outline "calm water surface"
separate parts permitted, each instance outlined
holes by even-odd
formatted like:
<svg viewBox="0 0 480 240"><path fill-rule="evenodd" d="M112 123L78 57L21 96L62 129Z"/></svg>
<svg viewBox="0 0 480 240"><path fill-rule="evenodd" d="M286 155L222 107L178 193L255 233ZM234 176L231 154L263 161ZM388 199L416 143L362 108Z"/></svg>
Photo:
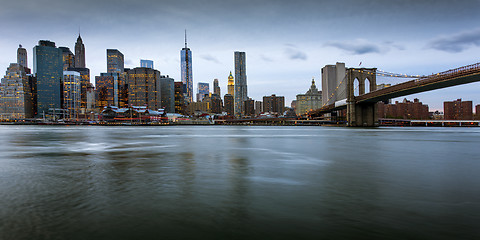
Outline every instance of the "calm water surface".
<svg viewBox="0 0 480 240"><path fill-rule="evenodd" d="M480 239L480 128L394 128L360 129L315 127L244 127L196 126L174 127L102 127L0 126L0 239L465 239Z"/></svg>

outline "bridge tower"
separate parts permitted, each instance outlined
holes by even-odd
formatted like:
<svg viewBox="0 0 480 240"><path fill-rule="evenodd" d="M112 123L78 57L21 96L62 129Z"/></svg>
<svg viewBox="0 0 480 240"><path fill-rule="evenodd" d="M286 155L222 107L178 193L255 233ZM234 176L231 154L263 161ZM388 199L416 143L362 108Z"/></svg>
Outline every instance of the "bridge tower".
<svg viewBox="0 0 480 240"><path fill-rule="evenodd" d="M359 95L365 94L366 81L369 81L369 92L376 90L376 68L349 68L347 71L347 118L348 126L355 127L373 127L378 126L377 107L377 103L363 103L357 104L355 98L355 80L357 80L359 84L358 85Z"/></svg>

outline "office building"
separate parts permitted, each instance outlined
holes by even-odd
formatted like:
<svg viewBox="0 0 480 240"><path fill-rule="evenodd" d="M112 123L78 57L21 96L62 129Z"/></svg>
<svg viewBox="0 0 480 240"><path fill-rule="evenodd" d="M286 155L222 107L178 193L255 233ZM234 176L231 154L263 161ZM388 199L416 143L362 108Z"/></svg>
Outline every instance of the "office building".
<svg viewBox="0 0 480 240"><path fill-rule="evenodd" d="M307 112L321 108L323 103L322 98L322 92L318 90L315 84L315 80L313 79L312 78L312 83L309 90L304 94L297 94L296 99L295 106L291 105L295 110L296 115L305 115L309 113Z"/></svg>
<svg viewBox="0 0 480 240"><path fill-rule="evenodd" d="M216 94L211 94L208 98L210 102L210 111L213 113L218 114L222 113L222 100L220 96Z"/></svg>
<svg viewBox="0 0 480 240"><path fill-rule="evenodd" d="M28 68L27 52L25 48L22 47L22 45L19 45L19 48L17 50L17 63L22 66L26 68ZM29 74L28 71L27 74Z"/></svg>
<svg viewBox="0 0 480 240"><path fill-rule="evenodd" d="M218 79L214 79L213 84L213 90L214 90L213 94L215 94L219 96L221 96L221 90L219 86L219 82Z"/></svg>
<svg viewBox="0 0 480 240"><path fill-rule="evenodd" d="M183 83L181 82L174 82L174 86L175 106L175 113L181 114L185 114L186 104L187 106L186 101L184 93L185 92Z"/></svg>
<svg viewBox="0 0 480 240"><path fill-rule="evenodd" d="M141 59L140 62L140 67L146 68L150 68L153 69L154 67L154 62L151 60L145 60Z"/></svg>
<svg viewBox="0 0 480 240"><path fill-rule="evenodd" d="M127 71L128 96L129 106L145 106L151 110L157 110L162 108L161 103L160 72L154 69L148 68L135 68Z"/></svg>
<svg viewBox="0 0 480 240"><path fill-rule="evenodd" d="M69 68L74 68L75 66L75 59L74 55L70 50L68 47L60 47L58 48L62 50L63 67L63 71L68 71Z"/></svg>
<svg viewBox="0 0 480 240"><path fill-rule="evenodd" d="M229 116L234 116L234 99L233 95L229 94L225 94L224 97L224 106L225 110Z"/></svg>
<svg viewBox="0 0 480 240"><path fill-rule="evenodd" d="M202 102L202 101L206 94L207 96L209 93L209 83L204 83L200 82L198 83L197 92L197 102Z"/></svg>
<svg viewBox="0 0 480 240"><path fill-rule="evenodd" d="M25 66L15 63L11 63L6 72L5 76L1 79L0 90L0 120L11 119L17 119L32 118L34 114L34 99L32 91L32 88L29 83L29 78L25 71Z"/></svg>
<svg viewBox="0 0 480 240"><path fill-rule="evenodd" d="M228 94L229 94L233 96L234 96L235 92L234 83L234 76L233 78L232 73L230 70L230 73L228 77L227 88Z"/></svg>
<svg viewBox="0 0 480 240"><path fill-rule="evenodd" d="M462 99L457 99L457 100L449 102L448 101L444 102L444 119L447 120L472 120L473 118L473 102L471 101L462 101Z"/></svg>
<svg viewBox="0 0 480 240"><path fill-rule="evenodd" d="M123 84L122 74L118 73L101 73L101 75L95 77L96 95L96 104L101 111L104 107L108 106L125 107L120 105Z"/></svg>
<svg viewBox="0 0 480 240"><path fill-rule="evenodd" d="M284 96L277 96L274 94L270 95L272 96L264 96L263 99L263 111L265 112L269 112L274 113L283 114L285 106Z"/></svg>
<svg viewBox="0 0 480 240"><path fill-rule="evenodd" d="M336 65L327 65L321 69L322 77L322 103L325 105L333 104L337 101L344 99L346 99L346 91L342 91L344 87L346 90L346 79L345 81L346 71L345 64L336 62ZM337 87L339 87L340 90L337 90ZM343 83L342 88L340 85Z"/></svg>
<svg viewBox="0 0 480 240"><path fill-rule="evenodd" d="M235 69L235 85L234 100L235 98L234 107L235 117L242 117L244 108L244 103L248 98L247 86L246 63L246 56L245 52L238 52L238 51L234 53Z"/></svg>
<svg viewBox="0 0 480 240"><path fill-rule="evenodd" d="M175 92L174 79L169 77L170 76L163 76L163 74L160 78L161 99L161 108L163 108L165 113L175 113Z"/></svg>
<svg viewBox="0 0 480 240"><path fill-rule="evenodd" d="M68 68L67 71L73 71L78 72L80 73L81 81L81 109L82 113L84 113L86 105L86 93L87 87L91 84L90 79L90 70L87 68Z"/></svg>
<svg viewBox="0 0 480 240"><path fill-rule="evenodd" d="M44 40L40 40L37 46L34 47L33 51L34 71L37 81L37 103L38 111L37 116L42 117L47 114L49 109L61 109L63 105L63 93L62 89L63 85L63 57L62 50L56 47L54 42Z"/></svg>
<svg viewBox="0 0 480 240"><path fill-rule="evenodd" d="M124 73L124 56L119 50L115 49L107 49L107 72L110 73Z"/></svg>
<svg viewBox="0 0 480 240"><path fill-rule="evenodd" d="M75 46L75 68L86 68L85 49L82 38L81 37L79 33Z"/></svg>
<svg viewBox="0 0 480 240"><path fill-rule="evenodd" d="M187 43L186 30L185 32L185 46L181 51L181 80L185 87L185 93L186 99L189 103L194 101L193 100L193 84L192 63L192 54L191 50L187 47Z"/></svg>
<svg viewBox="0 0 480 240"><path fill-rule="evenodd" d="M68 118L72 119L73 118L77 118L80 112L81 92L81 78L80 73L73 71L63 71L63 94L64 98L63 105L63 109L67 110Z"/></svg>

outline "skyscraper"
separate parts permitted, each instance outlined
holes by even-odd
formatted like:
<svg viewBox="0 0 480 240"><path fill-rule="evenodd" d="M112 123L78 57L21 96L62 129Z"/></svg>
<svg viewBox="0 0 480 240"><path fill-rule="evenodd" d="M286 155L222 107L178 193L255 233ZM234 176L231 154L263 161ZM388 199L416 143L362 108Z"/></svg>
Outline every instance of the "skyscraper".
<svg viewBox="0 0 480 240"><path fill-rule="evenodd" d="M110 73L124 73L124 56L119 50L115 49L107 49L107 72Z"/></svg>
<svg viewBox="0 0 480 240"><path fill-rule="evenodd" d="M152 68L152 69L154 68L154 64L152 60L145 60L141 59L140 62L140 67L148 68Z"/></svg>
<svg viewBox="0 0 480 240"><path fill-rule="evenodd" d="M26 49L21 46L23 45L19 45L19 48L17 50L17 63L22 66L26 68L28 68L27 53Z"/></svg>
<svg viewBox="0 0 480 240"><path fill-rule="evenodd" d="M186 100L189 102L193 102L193 85L192 64L192 53L188 47L187 48L187 43L186 30L185 33L185 46L181 51L181 76L182 82L185 86L185 92Z"/></svg>
<svg viewBox="0 0 480 240"><path fill-rule="evenodd" d="M101 109L106 106L115 106L120 107L121 92L122 82L121 73L101 73L101 75L95 77L95 81L97 106Z"/></svg>
<svg viewBox="0 0 480 240"><path fill-rule="evenodd" d="M220 90L219 83L218 79L214 79L213 84L213 85L214 94L218 94L216 95L221 96Z"/></svg>
<svg viewBox="0 0 480 240"><path fill-rule="evenodd" d="M79 112L80 108L81 96L81 77L79 72L71 71L64 71L63 74L64 74L63 83L64 104L63 108L69 111L68 112L69 118L75 118Z"/></svg>
<svg viewBox="0 0 480 240"><path fill-rule="evenodd" d="M197 102L201 102L203 99L205 95L205 94L209 94L209 83L205 83L199 82L198 85L197 92L198 90L197 97Z"/></svg>
<svg viewBox="0 0 480 240"><path fill-rule="evenodd" d="M151 110L157 110L161 108L161 97L160 76L160 72L156 70L148 68L135 68L127 71L128 93L128 101L131 106L145 106Z"/></svg>
<svg viewBox="0 0 480 240"><path fill-rule="evenodd" d="M234 100L235 98L234 107L235 117L242 117L244 109L244 102L248 99L247 91L247 87L246 64L246 57L245 52L240 52L236 51L234 54L235 66L235 87Z"/></svg>
<svg viewBox="0 0 480 240"><path fill-rule="evenodd" d="M6 72L5 77L1 79L0 88L0 119L16 119L29 118L33 117L34 112L33 105L33 97L30 85L29 87L28 77L25 71L25 67L17 63L11 63Z"/></svg>
<svg viewBox="0 0 480 240"><path fill-rule="evenodd" d="M85 58L85 47L83 43L83 41L79 33L75 46L75 68L84 68L86 67Z"/></svg>
<svg viewBox="0 0 480 240"><path fill-rule="evenodd" d="M62 85L63 77L63 67L62 50L56 47L54 42L44 40L40 40L37 46L35 46L33 50L34 72L37 78L37 98L38 116L41 117L48 112L49 107L50 108L60 109L63 104L63 94L62 90L63 84Z"/></svg>
<svg viewBox="0 0 480 240"><path fill-rule="evenodd" d="M228 77L227 89L228 93L229 94L233 96L234 96L235 89L234 86L234 76L233 78L232 73L230 70L230 75Z"/></svg>
<svg viewBox="0 0 480 240"><path fill-rule="evenodd" d="M163 74L160 78L161 99L161 107L165 109L163 110L167 113L175 113L175 92L174 79L169 77L170 76L163 76Z"/></svg>
<svg viewBox="0 0 480 240"><path fill-rule="evenodd" d="M74 54L72 53L68 47L60 47L58 48L62 50L63 67L63 71L68 71L69 68L74 68L75 60Z"/></svg>

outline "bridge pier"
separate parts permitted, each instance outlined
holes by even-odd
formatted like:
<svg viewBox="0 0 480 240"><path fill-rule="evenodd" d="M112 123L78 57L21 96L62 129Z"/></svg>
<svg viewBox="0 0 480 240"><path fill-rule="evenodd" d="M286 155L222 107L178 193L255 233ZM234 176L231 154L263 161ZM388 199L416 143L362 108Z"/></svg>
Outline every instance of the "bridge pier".
<svg viewBox="0 0 480 240"><path fill-rule="evenodd" d="M377 103L369 103L355 104L354 102L350 102L347 106L347 118L348 126L353 127L375 127L379 126L378 118L377 113Z"/></svg>

